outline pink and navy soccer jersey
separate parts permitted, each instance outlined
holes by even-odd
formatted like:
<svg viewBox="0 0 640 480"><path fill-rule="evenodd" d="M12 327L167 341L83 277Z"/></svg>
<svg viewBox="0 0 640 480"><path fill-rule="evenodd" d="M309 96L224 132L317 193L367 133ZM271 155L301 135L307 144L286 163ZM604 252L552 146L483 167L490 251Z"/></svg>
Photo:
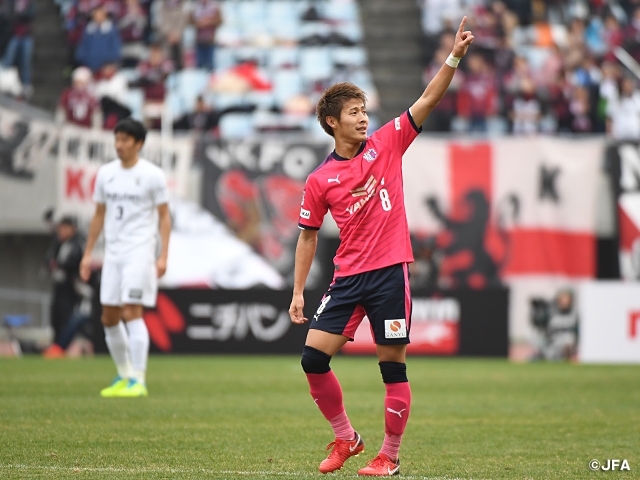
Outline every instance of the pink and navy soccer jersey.
<svg viewBox="0 0 640 480"><path fill-rule="evenodd" d="M342 277L383 268L395 264L412 262L413 258L405 210L402 171L402 156L420 131L408 111L382 127L364 142L355 157L348 159L342 158L334 151L307 179L302 199L299 227L303 229L319 229L326 213L330 211L340 230L340 246L334 259L335 277Z"/></svg>

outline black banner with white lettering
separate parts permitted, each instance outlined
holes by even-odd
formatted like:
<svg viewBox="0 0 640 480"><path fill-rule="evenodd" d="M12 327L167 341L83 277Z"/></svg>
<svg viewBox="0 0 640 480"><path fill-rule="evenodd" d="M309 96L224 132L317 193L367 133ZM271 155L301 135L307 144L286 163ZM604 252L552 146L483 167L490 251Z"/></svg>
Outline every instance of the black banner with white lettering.
<svg viewBox="0 0 640 480"><path fill-rule="evenodd" d="M160 291L156 309L145 312L144 319L149 329L152 351L170 353L206 353L283 354L301 353L308 329L307 325L293 325L287 312L291 301L291 292L256 289L242 290L177 289ZM312 317L322 293L318 291L305 294L307 304L305 311L307 318Z"/></svg>
<svg viewBox="0 0 640 480"><path fill-rule="evenodd" d="M242 240L249 244L273 266L291 286L293 281L294 255L299 231L297 227L300 211L301 198L306 178L326 157L330 150L328 142L306 141L290 141L280 138L229 141L212 138L202 138L196 146L195 157L203 166L203 205L230 228ZM320 285L323 274L320 264L315 261L306 286L313 287Z"/></svg>
<svg viewBox="0 0 640 480"><path fill-rule="evenodd" d="M171 353L300 354L306 337L309 325L293 325L288 314L291 297L291 291L178 289L160 291L156 309L145 312L144 318L150 332L152 351ZM414 355L445 355L506 357L508 353L508 305L509 293L507 289L486 289L482 291L459 290L434 294L428 291L416 290L413 295L413 315L411 331L411 343L407 353ZM344 353L375 354L375 348L366 319L357 332L355 341L345 345ZM305 316L311 320L325 290L317 289L305 292Z"/></svg>

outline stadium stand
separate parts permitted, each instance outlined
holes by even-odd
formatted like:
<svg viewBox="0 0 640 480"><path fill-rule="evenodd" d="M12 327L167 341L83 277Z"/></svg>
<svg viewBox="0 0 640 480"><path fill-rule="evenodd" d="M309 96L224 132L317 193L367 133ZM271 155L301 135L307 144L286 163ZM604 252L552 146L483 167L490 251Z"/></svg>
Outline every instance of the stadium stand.
<svg viewBox="0 0 640 480"><path fill-rule="evenodd" d="M220 118L222 131L238 136L240 127L251 129L248 133L259 130L308 130L314 115L315 102L325 87L338 80L346 80L361 84L376 106L377 95L368 66L358 5L355 0L228 0L224 1L202 0L190 2L178 0L54 0L59 14L59 24L66 31L67 75L82 61L75 54L89 32L94 35L97 27L92 22L92 13L100 6L108 13L108 21L117 26L122 46L120 53L120 73L125 76L129 84L125 106L135 118L144 119L149 113L148 124L159 128L158 112L148 106L149 86L166 74L164 108L170 110L170 118L176 119L191 112L199 95L214 110L242 109L244 113L233 113L229 119ZM199 3L220 12L221 24L216 29L212 71L196 67L196 54L199 33L192 15ZM170 15L177 15L175 22L185 21L178 50L171 43L166 24ZM148 66L149 49L157 44L163 47L167 61L155 69ZM99 81L102 75L100 66L92 63L94 81ZM25 97L15 85L9 85L5 91L19 97ZM62 88L57 92L47 92L57 98L52 102L38 102L42 105L56 105Z"/></svg>
<svg viewBox="0 0 640 480"><path fill-rule="evenodd" d="M640 6L636 1L570 0L543 1L489 0L399 0L392 2L339 0L41 0L33 20L33 86L22 86L15 65L21 64L16 55L6 55L0 69L0 90L53 111L77 61L74 56L96 7L102 5L117 28L122 42L120 73L130 82L124 107L141 120L146 111L144 67L150 45L160 44L166 52L164 108L174 120L192 112L199 95L214 110L242 109L241 117L251 117L251 131L312 130L314 103L327 85L339 81L353 81L368 93L371 110L384 119L399 114L435 74L450 47L453 29L463 14L469 15L469 25L476 37L473 53L464 61L451 89L425 125L425 130L492 133L609 133L615 137L640 137L640 126L632 129L620 127L622 112L640 112L640 96L629 70L640 69ZM199 2L220 13L221 24L216 29L212 71L197 67L198 30L191 16ZM6 51L12 37L4 32L0 47ZM1 9L0 20L10 27L11 15ZM96 83L103 79L99 70L93 72ZM57 10L59 22L52 21L51 13ZM224 124L239 125L237 119Z"/></svg>
<svg viewBox="0 0 640 480"><path fill-rule="evenodd" d="M433 77L443 54L448 54L452 30L465 12L469 17L469 28L475 33L474 52L463 64L453 87L427 127L432 130L445 131L505 133L601 133L609 130L615 136L618 129L607 125L615 121L617 111L626 106L637 114L640 104L634 98L640 94L635 86L629 94L619 92L625 74L617 57L622 47L636 60L640 60L640 6L636 1L569 0L524 2L515 0L493 1L465 0L422 0L422 24L426 38L424 45L426 63L424 75L425 84ZM640 131L624 134L637 138Z"/></svg>

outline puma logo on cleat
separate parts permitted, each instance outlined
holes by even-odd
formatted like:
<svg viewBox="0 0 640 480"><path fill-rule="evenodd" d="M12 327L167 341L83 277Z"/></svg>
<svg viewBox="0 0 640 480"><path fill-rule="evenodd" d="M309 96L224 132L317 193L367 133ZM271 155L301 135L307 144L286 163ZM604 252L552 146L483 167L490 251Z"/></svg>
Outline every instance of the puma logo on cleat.
<svg viewBox="0 0 640 480"><path fill-rule="evenodd" d="M391 413L398 415L401 419L402 417L402 412L403 412L407 409L403 409L399 411L396 411L390 408L387 408L387 410L390 414Z"/></svg>
<svg viewBox="0 0 640 480"><path fill-rule="evenodd" d="M330 178L328 179L328 183L334 182L340 184L339 178L339 174L338 174L335 179Z"/></svg>

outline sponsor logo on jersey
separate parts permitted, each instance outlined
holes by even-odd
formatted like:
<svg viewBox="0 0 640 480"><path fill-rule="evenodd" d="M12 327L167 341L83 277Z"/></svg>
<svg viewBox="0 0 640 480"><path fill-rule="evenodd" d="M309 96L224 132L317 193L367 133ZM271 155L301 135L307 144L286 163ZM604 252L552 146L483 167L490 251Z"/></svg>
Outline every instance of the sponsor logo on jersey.
<svg viewBox="0 0 640 480"><path fill-rule="evenodd" d="M330 178L328 179L328 183L332 183L332 182L340 184L339 178L339 174L335 177L337 178Z"/></svg>
<svg viewBox="0 0 640 480"><path fill-rule="evenodd" d="M401 126L400 119L401 118L397 117L395 119L395 129L397 130L401 130Z"/></svg>
<svg viewBox="0 0 640 480"><path fill-rule="evenodd" d="M118 202L126 201L130 201L137 202L142 200L142 197L139 195L125 193L107 192L105 194L107 200Z"/></svg>
<svg viewBox="0 0 640 480"><path fill-rule="evenodd" d="M377 157L378 154L376 150L374 149L369 149L363 156L366 161L370 162L374 161Z"/></svg>
<svg viewBox="0 0 640 480"><path fill-rule="evenodd" d="M300 212L300 217L306 219L310 219L310 211L302 208Z"/></svg>
<svg viewBox="0 0 640 480"><path fill-rule="evenodd" d="M141 300L139 299L142 299L143 293L141 289L131 289L129 292L129 298Z"/></svg>
<svg viewBox="0 0 640 480"><path fill-rule="evenodd" d="M301 205L304 205L305 196L306 192L306 188L304 191L303 189L302 198Z"/></svg>
<svg viewBox="0 0 640 480"><path fill-rule="evenodd" d="M363 196L375 193L375 189L377 184L377 181L372 174L363 187L360 187L350 191L353 197Z"/></svg>
<svg viewBox="0 0 640 480"><path fill-rule="evenodd" d="M377 188L377 181L372 175L367 181L365 185L356 189L350 191L353 197L364 197L346 209L349 214L352 215L361 208L376 194Z"/></svg>
<svg viewBox="0 0 640 480"><path fill-rule="evenodd" d="M385 320L385 338L407 338L406 320L404 319L399 319Z"/></svg>

